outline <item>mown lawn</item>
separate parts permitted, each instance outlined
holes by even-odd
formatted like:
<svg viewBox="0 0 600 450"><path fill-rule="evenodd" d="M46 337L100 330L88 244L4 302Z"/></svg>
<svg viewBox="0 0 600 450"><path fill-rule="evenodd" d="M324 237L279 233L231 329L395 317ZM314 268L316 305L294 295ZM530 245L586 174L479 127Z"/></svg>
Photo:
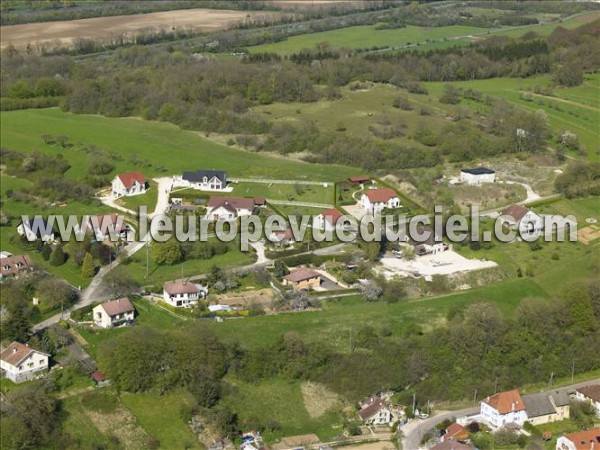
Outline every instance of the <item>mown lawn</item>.
<svg viewBox="0 0 600 450"><path fill-rule="evenodd" d="M157 203L158 197L157 183L151 180L147 183L149 183L149 188L145 194L127 197L123 197L117 200L118 204L133 211L138 212L140 206L146 206L149 214L153 212L155 208Z"/></svg>
<svg viewBox="0 0 600 450"><path fill-rule="evenodd" d="M121 402L136 416L138 422L146 431L160 442L160 448L200 448L196 438L186 424L181 416L181 407L193 405L194 401L191 395L184 391L176 391L161 395L154 393L122 393L120 397Z"/></svg>
<svg viewBox="0 0 600 450"><path fill-rule="evenodd" d="M269 200L276 200L315 203L328 203L333 204L334 196L334 187L333 183L317 185L305 185L266 183L254 183L240 182L233 185L233 193L227 195L233 195L243 197L263 197Z"/></svg>

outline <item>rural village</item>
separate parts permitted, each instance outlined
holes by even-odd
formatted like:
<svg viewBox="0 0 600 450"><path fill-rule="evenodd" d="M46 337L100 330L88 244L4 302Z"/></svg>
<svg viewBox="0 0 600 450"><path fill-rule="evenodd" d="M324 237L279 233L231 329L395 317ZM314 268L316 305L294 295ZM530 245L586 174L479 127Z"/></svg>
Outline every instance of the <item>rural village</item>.
<svg viewBox="0 0 600 450"><path fill-rule="evenodd" d="M320 450L425 450L510 449L600 450L600 57L596 48L587 67L583 55L598 43L599 8L585 1L576 10L534 1L516 5L400 2L321 2L311 9L299 1L234 6L220 0L212 13L231 5L232 21L198 33L191 22L181 36L164 30L109 44L86 32L68 45L60 33L22 54L17 28L36 24L19 21L19 6L8 5L3 20L0 281L1 354L0 409L2 448ZM177 86L178 101L159 92L140 101L142 110L107 112L109 102L137 102L137 92L111 99L102 82L75 81L75 71L49 76L68 60L91 73L106 52L107 64L131 64L131 72L118 72L133 93L137 77L147 84L151 56L142 52L156 45L175 68L198 63L198 90ZM508 62L552 67L568 63L569 46L577 47L578 83L567 82L549 70L464 78L409 73L417 58L441 58L482 45L474 52L496 62L501 51ZM369 27L367 33L405 32L416 25L426 29L474 28L467 33L396 44L339 42L338 31ZM158 218L208 224L203 240L156 239L147 224ZM392 233L417 218L419 239L409 232L367 241L347 219L394 217L383 229ZM286 221L243 247L240 238L221 240L218 233L253 217L264 223L276 217ZM455 240L432 225L436 206L445 221L454 213L478 222L476 232ZM131 13L161 17L178 1L143 6L113 2ZM241 98L232 78L238 64L257 71ZM196 103L177 103L206 95L217 119L238 125L214 124ZM68 241L50 216L77 217ZM104 20L103 6L67 20ZM324 30L290 32L287 25L315 22ZM341 75L342 60L353 58L360 67ZM507 243L493 235L501 218L501 231L515 236ZM313 49L293 41L316 34ZM180 119L187 106L201 119ZM305 236L293 225L307 216ZM313 240L314 232L333 235L332 240ZM83 97L95 91L105 106ZM354 234L352 240L340 240L335 231ZM285 72L289 80L268 75L270 70ZM227 74L232 82L207 84ZM271 76L272 92L259 80ZM26 14L47 14L34 8Z"/></svg>

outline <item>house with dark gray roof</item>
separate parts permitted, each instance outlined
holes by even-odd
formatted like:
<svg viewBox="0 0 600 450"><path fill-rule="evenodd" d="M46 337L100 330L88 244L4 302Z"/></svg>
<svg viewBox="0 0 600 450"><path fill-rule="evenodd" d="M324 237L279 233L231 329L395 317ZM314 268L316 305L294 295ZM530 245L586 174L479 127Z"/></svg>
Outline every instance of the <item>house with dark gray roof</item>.
<svg viewBox="0 0 600 450"><path fill-rule="evenodd" d="M568 419L570 416L570 399L566 391L560 390L556 390L551 393L547 393L527 394L522 397L526 407L527 419L532 425L539 425Z"/></svg>
<svg viewBox="0 0 600 450"><path fill-rule="evenodd" d="M194 189L210 191L223 191L227 186L227 175L225 171L217 170L208 170L201 169L194 171L189 171L183 172L182 179L183 184L188 186Z"/></svg>
<svg viewBox="0 0 600 450"><path fill-rule="evenodd" d="M475 168L465 168L461 169L460 177L460 181L467 184L472 185L478 185L484 183L491 183L495 182L496 174L494 170L488 168L482 167L477 167Z"/></svg>

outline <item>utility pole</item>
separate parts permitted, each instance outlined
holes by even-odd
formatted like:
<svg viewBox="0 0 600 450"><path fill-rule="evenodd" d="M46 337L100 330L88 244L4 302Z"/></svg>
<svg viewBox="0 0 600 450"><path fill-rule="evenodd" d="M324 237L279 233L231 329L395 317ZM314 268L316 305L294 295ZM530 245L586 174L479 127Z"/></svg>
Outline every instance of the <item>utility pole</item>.
<svg viewBox="0 0 600 450"><path fill-rule="evenodd" d="M496 377L495 380L494 394L498 393L497 392L498 378L499 377Z"/></svg>
<svg viewBox="0 0 600 450"><path fill-rule="evenodd" d="M571 382L575 381L574 380L575 364L575 359L573 359L572 365Z"/></svg>
<svg viewBox="0 0 600 450"><path fill-rule="evenodd" d="M146 245L146 271L145 278L148 278L149 274L149 243L147 240Z"/></svg>
<svg viewBox="0 0 600 450"><path fill-rule="evenodd" d="M477 389L475 389L474 394L473 401L474 405L476 403L477 393Z"/></svg>
<svg viewBox="0 0 600 450"><path fill-rule="evenodd" d="M551 387L553 383L553 378L554 372L551 372L550 380L549 382L549 386Z"/></svg>

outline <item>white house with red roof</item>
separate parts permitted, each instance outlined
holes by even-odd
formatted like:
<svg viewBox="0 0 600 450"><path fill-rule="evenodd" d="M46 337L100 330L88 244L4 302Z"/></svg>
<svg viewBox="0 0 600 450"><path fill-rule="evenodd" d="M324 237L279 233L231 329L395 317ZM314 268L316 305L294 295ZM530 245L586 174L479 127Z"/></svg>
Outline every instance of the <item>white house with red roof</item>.
<svg viewBox="0 0 600 450"><path fill-rule="evenodd" d="M234 220L241 216L248 216L253 214L257 206L257 199L252 198L230 197L210 197L207 207L206 219L211 220ZM259 204L261 199L259 199Z"/></svg>
<svg viewBox="0 0 600 450"><path fill-rule="evenodd" d="M125 297L103 303L93 308L93 320L96 325L103 328L110 328L128 325L132 324L134 320L135 311L134 307L128 298Z"/></svg>
<svg viewBox="0 0 600 450"><path fill-rule="evenodd" d="M503 216L506 221L507 226L511 229L517 230L523 235L542 231L544 227L543 219L531 210L521 205L512 205L503 210L501 216Z"/></svg>
<svg viewBox="0 0 600 450"><path fill-rule="evenodd" d="M600 418L600 383L595 385L589 385L576 389L575 393L575 397L578 401L582 401L589 402L593 407L595 411L596 416Z"/></svg>
<svg viewBox="0 0 600 450"><path fill-rule="evenodd" d="M313 217L313 227L322 230L328 231L335 230L336 226L338 222L343 216L341 212L334 208L330 208L322 211L317 215Z"/></svg>
<svg viewBox="0 0 600 450"><path fill-rule="evenodd" d="M147 188L147 184L143 174L139 171L127 172L129 173L118 174L112 181L112 196L115 198L126 196L132 196L146 193Z"/></svg>
<svg viewBox="0 0 600 450"><path fill-rule="evenodd" d="M567 434L558 438L556 445L556 450L596 450L600 449L600 428L595 428L589 430L581 431Z"/></svg>
<svg viewBox="0 0 600 450"><path fill-rule="evenodd" d="M484 421L495 427L500 428L512 423L522 426L527 419L526 406L518 390L512 390L499 393L488 397L481 401L480 414Z"/></svg>
<svg viewBox="0 0 600 450"><path fill-rule="evenodd" d="M39 373L48 369L49 354L38 351L18 342L14 341L3 350L0 355L0 367L4 372L6 377L15 383L19 383L37 377Z"/></svg>
<svg viewBox="0 0 600 450"><path fill-rule="evenodd" d="M204 297L207 295L207 291L204 287L188 281L186 280L180 280L173 282L163 284L163 297L165 302L174 307L180 307L189 308L197 304L200 297Z"/></svg>
<svg viewBox="0 0 600 450"><path fill-rule="evenodd" d="M400 201L396 192L389 188L378 188L374 189L370 189L363 193L361 198L360 205L364 210L373 215L380 213L384 209L392 209L400 207Z"/></svg>

